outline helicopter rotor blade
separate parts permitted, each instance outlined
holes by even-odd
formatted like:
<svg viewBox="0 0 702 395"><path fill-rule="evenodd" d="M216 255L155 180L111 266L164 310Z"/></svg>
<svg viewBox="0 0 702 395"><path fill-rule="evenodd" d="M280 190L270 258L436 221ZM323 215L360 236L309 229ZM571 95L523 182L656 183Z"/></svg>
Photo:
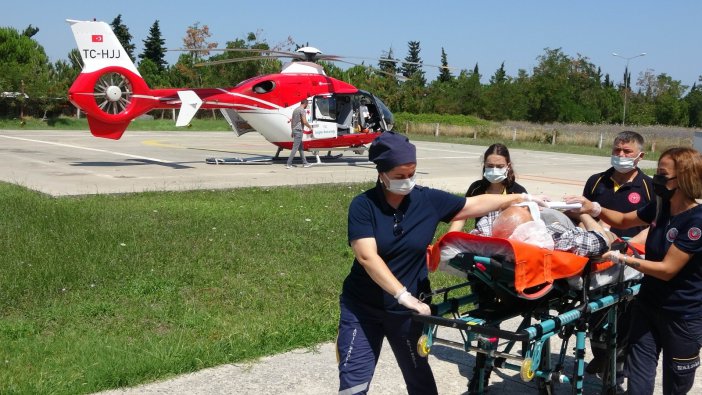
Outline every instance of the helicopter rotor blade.
<svg viewBox="0 0 702 395"><path fill-rule="evenodd" d="M399 59L393 59L387 58L385 59L377 59L380 61L398 63L406 64L411 65L416 65L424 67L429 67L441 69L449 69L447 70L457 69L457 67L446 66L438 65L427 64L422 62L410 62Z"/></svg>
<svg viewBox="0 0 702 395"><path fill-rule="evenodd" d="M183 52L238 52L259 53L285 55L293 57L298 57L301 55L294 52L275 50L268 49L248 48L225 48L197 49L178 48L174 49L169 49L166 51Z"/></svg>
<svg viewBox="0 0 702 395"><path fill-rule="evenodd" d="M199 52L203 53L216 52L257 53L261 55L257 56L251 56L238 58L224 59L207 62L201 62L194 65L198 67L265 59L278 58L288 58L314 62L322 60L333 62L340 62L358 66L359 64L344 59L350 59L369 60L379 62L388 62L405 64L410 65L417 65L421 67L428 67L452 70L456 67L427 64L420 62L410 62L400 59L353 56L345 56L325 54L313 47L303 47L294 52L277 50L253 48L230 48L190 49L184 48L170 49L167 51L192 52ZM400 77L383 71L371 66L361 65L382 74L390 75L402 81L404 77Z"/></svg>
<svg viewBox="0 0 702 395"><path fill-rule="evenodd" d="M360 66L368 69L377 73L386 75L394 78L401 82L405 82L409 80L407 77L400 75L395 74L388 72L385 71L372 66L361 64L351 62L342 60L336 60L342 63L344 63L356 66Z"/></svg>
<svg viewBox="0 0 702 395"><path fill-rule="evenodd" d="M234 58L224 59L212 61L208 61L196 63L192 66L199 67L218 65L233 63L252 61L277 60L277 58L284 57L280 55L278 56L255 56Z"/></svg>
<svg viewBox="0 0 702 395"><path fill-rule="evenodd" d="M405 61L401 59L385 58L364 57L358 56L337 56L338 58L343 59L350 59L369 60L379 62L386 62L399 63L413 65L418 65L424 67L429 67L441 69L450 69L448 70L458 69L457 67L447 66L428 64L421 62L411 62Z"/></svg>

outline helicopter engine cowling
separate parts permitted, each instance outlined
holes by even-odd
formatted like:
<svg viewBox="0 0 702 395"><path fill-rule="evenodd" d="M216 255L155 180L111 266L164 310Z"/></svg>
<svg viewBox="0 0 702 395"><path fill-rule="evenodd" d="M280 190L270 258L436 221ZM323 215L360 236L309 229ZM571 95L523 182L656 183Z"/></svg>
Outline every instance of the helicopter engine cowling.
<svg viewBox="0 0 702 395"><path fill-rule="evenodd" d="M122 67L113 66L103 68L95 72L81 73L69 90L68 95L71 102L86 113L92 134L98 137L114 139L119 139L132 120L156 107L157 103L150 94L150 90L143 78L133 72Z"/></svg>

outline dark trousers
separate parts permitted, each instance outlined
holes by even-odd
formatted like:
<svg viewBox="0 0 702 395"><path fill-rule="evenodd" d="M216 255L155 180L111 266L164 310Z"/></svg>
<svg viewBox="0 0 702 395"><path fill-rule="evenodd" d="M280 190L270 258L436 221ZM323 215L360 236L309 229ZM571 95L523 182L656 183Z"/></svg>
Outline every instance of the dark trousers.
<svg viewBox="0 0 702 395"><path fill-rule="evenodd" d="M654 307L644 305L640 300L635 300L632 304L632 318L629 336L629 349L626 365L628 381L628 393L633 394L653 394L656 371L659 355L663 351L663 394L687 394L694 384L695 372L700 363L699 351L702 344L702 316L689 319L681 319Z"/></svg>
<svg viewBox="0 0 702 395"><path fill-rule="evenodd" d="M383 343L383 339L387 338L405 380L408 394L417 394L426 395L437 394L436 384L427 358L419 356L417 352L417 342L422 333L423 324L412 320L410 315L394 314L383 310L346 303L342 296L340 311L339 331L337 341L337 354L339 361L339 395L366 394L370 385Z"/></svg>

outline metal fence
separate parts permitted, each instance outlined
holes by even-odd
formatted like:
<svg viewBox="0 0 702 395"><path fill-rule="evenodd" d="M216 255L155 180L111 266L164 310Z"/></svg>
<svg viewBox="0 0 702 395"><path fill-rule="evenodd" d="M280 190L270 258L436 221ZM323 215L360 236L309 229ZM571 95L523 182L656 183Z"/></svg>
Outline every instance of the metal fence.
<svg viewBox="0 0 702 395"><path fill-rule="evenodd" d="M534 124L526 122L509 121L490 125L470 126L445 125L437 123L417 123L407 122L399 127L406 133L489 139L493 139L497 141L526 141L550 144L563 144L589 146L601 148L609 146L618 133L625 130L630 130L640 133L644 138L646 151L656 152L672 146L692 146L696 129L691 128L675 127L659 125L654 126L566 124Z"/></svg>

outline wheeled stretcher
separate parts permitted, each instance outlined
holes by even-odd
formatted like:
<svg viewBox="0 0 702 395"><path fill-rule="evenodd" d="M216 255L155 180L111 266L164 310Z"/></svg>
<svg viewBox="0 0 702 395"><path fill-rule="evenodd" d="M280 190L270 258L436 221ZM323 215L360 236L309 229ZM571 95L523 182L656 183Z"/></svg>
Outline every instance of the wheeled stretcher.
<svg viewBox="0 0 702 395"><path fill-rule="evenodd" d="M465 281L454 286L435 290L419 298L431 303L432 316L415 315L415 319L424 323L424 332L417 346L420 354L426 357L434 344L440 343L476 353L476 373L469 385L469 393L483 393L487 384L487 376L493 368L517 370L524 381L537 380L539 392L551 393L555 383L569 383L576 395L584 392L585 340L587 336L602 336L606 341L609 358L600 393L614 393L616 386L617 321L621 304L638 293L641 274L631 268L564 252L547 250L516 241L478 236L461 232L450 232L428 248L428 266L430 271L440 270L460 277ZM463 343L439 337L438 328L452 328L459 331ZM574 363L566 367L569 340L575 336ZM641 249L621 243L617 248L637 256ZM558 355L552 359L551 338L560 340ZM519 321L516 330L501 328L506 320ZM605 315L605 319L595 323L590 318L595 311Z"/></svg>

